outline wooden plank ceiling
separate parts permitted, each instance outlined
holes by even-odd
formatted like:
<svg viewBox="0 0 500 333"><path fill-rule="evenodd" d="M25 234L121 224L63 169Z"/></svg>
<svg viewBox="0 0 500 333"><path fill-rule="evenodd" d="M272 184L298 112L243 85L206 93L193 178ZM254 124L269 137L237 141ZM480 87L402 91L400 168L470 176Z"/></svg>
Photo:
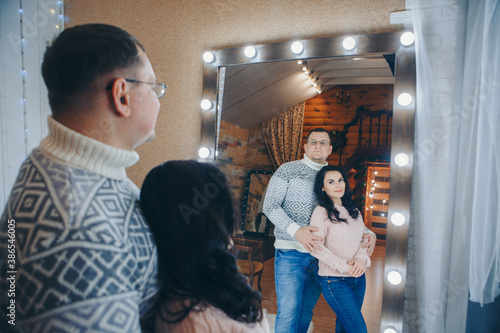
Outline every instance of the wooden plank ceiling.
<svg viewBox="0 0 500 333"><path fill-rule="evenodd" d="M223 120L245 128L249 129L298 104L319 94L310 83L297 61L282 61L265 63L231 66L227 67L225 87L222 104L221 116ZM366 84L394 84L394 78L392 70L393 65L392 56L375 55L361 58L345 57L317 59L307 60L307 68L313 71L325 91L339 85Z"/></svg>

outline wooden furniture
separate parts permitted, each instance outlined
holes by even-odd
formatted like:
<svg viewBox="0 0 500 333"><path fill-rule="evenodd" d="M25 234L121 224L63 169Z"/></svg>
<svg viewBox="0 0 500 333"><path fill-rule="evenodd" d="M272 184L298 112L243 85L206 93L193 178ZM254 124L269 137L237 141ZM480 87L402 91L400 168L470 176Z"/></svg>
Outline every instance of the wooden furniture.
<svg viewBox="0 0 500 333"><path fill-rule="evenodd" d="M233 238L234 246L236 254L237 260L237 264L241 273L249 277L249 284L253 286L254 277L258 275L258 281L257 285L260 293L262 290L261 285L262 273L263 275L264 262L262 252L262 241L239 238Z"/></svg>

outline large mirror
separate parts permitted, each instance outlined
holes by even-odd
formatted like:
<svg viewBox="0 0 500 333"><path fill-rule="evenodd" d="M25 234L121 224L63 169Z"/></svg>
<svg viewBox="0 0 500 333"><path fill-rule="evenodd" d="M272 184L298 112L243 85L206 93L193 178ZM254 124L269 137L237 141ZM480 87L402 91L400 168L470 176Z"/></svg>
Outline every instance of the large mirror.
<svg viewBox="0 0 500 333"><path fill-rule="evenodd" d="M357 84L374 84L369 78L378 78L377 84L393 84L391 149L390 154L390 200L387 212L388 221L386 236L385 266L383 272L383 299L380 332L402 332L402 326L407 246L408 225L410 221L410 197L413 156L414 113L415 109L415 71L414 46L411 33L399 32L395 33L349 36L309 40L299 40L270 44L246 46L230 49L208 52L204 56L205 63L203 99L201 103L202 113L202 129L199 155L201 160L216 160L219 138L223 136L226 122L238 122L250 128L268 118L270 113L277 114L332 87L350 84L342 81L347 76L341 72L354 67L364 74L364 83L358 80ZM290 72L297 72L298 60L304 61L315 71L320 83L319 87L303 86L300 93L295 88L301 85ZM341 89L336 97L341 102L354 96L346 89ZM339 75L335 78L321 78L321 73L335 67ZM263 80L271 87L280 82L289 88L274 90L262 88ZM261 90L262 95L249 101L247 97ZM267 73L263 79L255 73ZM254 70L258 65L262 69ZM230 112L232 107L236 112Z"/></svg>

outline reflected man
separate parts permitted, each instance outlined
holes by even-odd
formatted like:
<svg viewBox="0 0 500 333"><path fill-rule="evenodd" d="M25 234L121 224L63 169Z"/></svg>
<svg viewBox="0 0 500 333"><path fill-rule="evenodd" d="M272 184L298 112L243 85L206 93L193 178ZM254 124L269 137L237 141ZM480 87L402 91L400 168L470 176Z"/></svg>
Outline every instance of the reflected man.
<svg viewBox="0 0 500 333"><path fill-rule="evenodd" d="M309 254L322 249L315 241L323 241L313 233L317 228L309 226L311 215L317 203L313 190L316 175L323 166L328 165L327 159L332 150L330 134L324 128L316 128L308 134L304 148L304 159L282 164L271 178L265 198L263 212L275 226L275 279L278 310L275 328L275 332L279 333L306 332L313 316L313 309L321 293L320 281L318 275L318 260ZM376 236L366 228L365 237L369 237L368 252L372 254L375 244Z"/></svg>

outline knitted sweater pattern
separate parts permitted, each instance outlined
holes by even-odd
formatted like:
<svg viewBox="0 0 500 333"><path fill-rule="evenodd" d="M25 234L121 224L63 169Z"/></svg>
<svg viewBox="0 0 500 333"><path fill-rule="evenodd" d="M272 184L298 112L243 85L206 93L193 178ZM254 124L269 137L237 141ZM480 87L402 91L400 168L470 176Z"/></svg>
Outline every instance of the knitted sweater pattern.
<svg viewBox="0 0 500 333"><path fill-rule="evenodd" d="M309 225L312 212L317 205L317 201L313 190L315 178L320 167L316 170L309 166L302 160L298 160L281 165L270 180L264 201L263 212L275 226L274 234L279 248L279 241L293 241L297 243L293 248L301 247L300 243L290 234L289 227L294 223L301 227Z"/></svg>
<svg viewBox="0 0 500 333"><path fill-rule="evenodd" d="M113 178L48 156L43 149L36 148L22 165L0 222L0 265L2 269L0 283L2 321L5 322L6 308L12 300L6 297L9 285L5 275L7 271L15 271L15 327L25 332L48 332L63 331L136 332L141 331L140 322L152 307L157 288L156 281L157 265L156 246L138 205L139 190L126 176ZM10 268L6 270L9 239L8 224L15 225L15 262L8 262ZM97 150L99 145L75 135L92 150ZM60 129L61 134L72 130ZM94 156L99 152L94 152L88 156Z"/></svg>

